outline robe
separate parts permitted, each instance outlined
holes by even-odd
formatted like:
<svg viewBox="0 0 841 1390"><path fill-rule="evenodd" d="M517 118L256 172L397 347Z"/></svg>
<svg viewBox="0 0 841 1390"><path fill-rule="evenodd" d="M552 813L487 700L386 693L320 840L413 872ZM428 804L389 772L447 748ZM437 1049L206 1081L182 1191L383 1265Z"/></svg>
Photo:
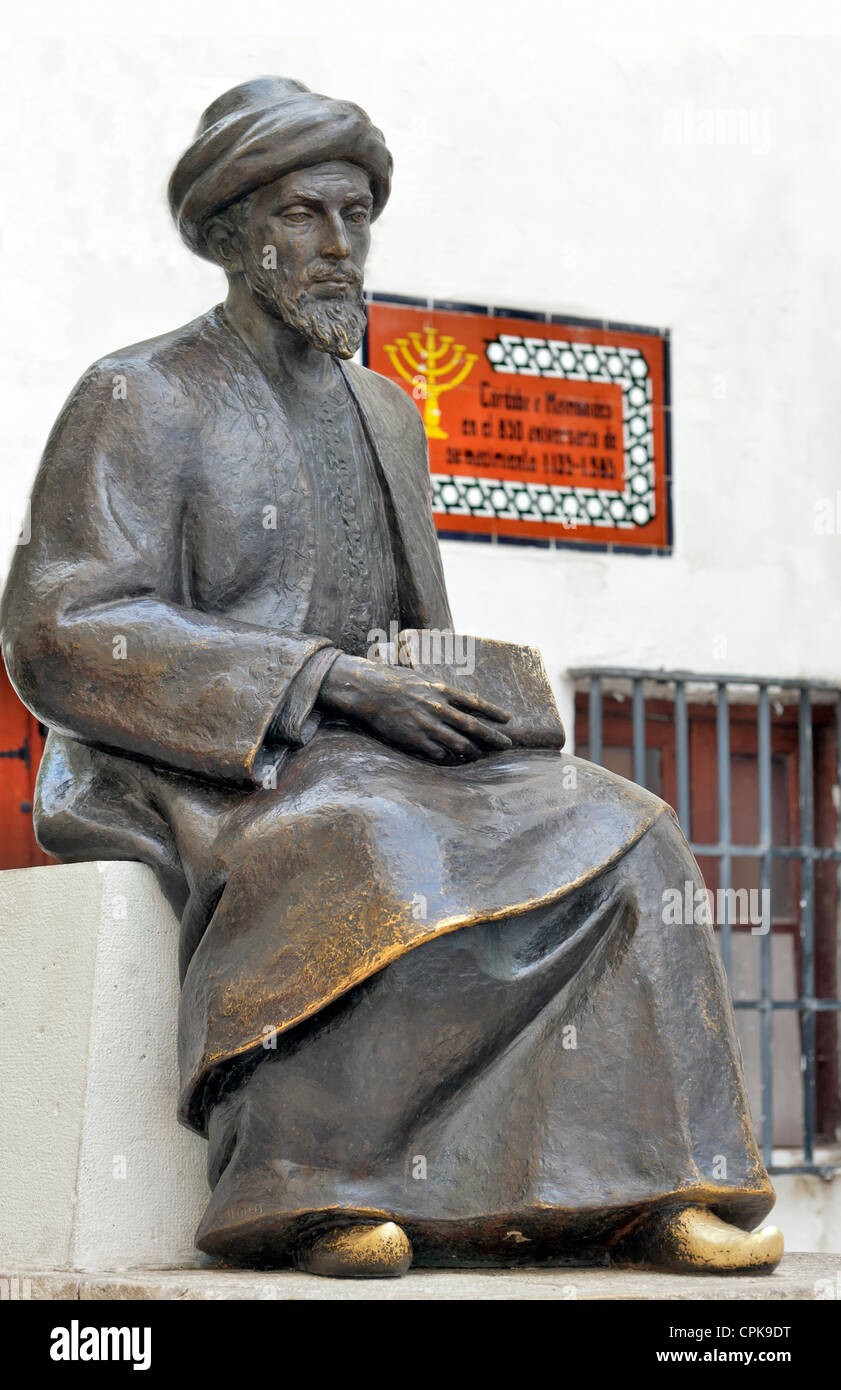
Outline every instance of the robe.
<svg viewBox="0 0 841 1390"><path fill-rule="evenodd" d="M366 628L396 603L401 628L452 628L432 514L425 433L419 412L403 390L357 365L341 366L343 425L334 438L346 502L327 495L333 473L307 434L306 403L266 376L218 307L178 331L103 358L79 382L53 429L32 495L32 540L16 554L2 609L3 653L21 699L49 729L34 812L39 843L58 859L125 858L150 863L181 920L180 1119L209 1139L210 1204L197 1237L202 1248L242 1263L283 1263L314 1224L373 1214L405 1225L421 1263L588 1258L639 1212L680 1199L710 1205L725 1218L750 1227L773 1205L773 1193L753 1142L729 994L710 928L663 926L663 890L702 882L670 808L653 795L584 761L550 751L516 749L445 768L393 749L348 721L323 717L315 702L337 650L362 654ZM360 572L360 546L368 546L371 575Z"/></svg>

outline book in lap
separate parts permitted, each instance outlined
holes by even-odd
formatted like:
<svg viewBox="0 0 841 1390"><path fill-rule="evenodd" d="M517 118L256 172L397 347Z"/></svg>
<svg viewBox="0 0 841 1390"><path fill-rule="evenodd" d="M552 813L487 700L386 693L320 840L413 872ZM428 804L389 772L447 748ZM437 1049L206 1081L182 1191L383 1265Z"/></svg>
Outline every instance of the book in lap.
<svg viewBox="0 0 841 1390"><path fill-rule="evenodd" d="M377 657L412 669L425 679L446 684L466 693L479 696L509 711L512 717L508 723L498 725L512 740L515 746L525 748L563 748L565 733L540 652L534 647L446 632L405 629L398 634L396 642L378 648Z"/></svg>

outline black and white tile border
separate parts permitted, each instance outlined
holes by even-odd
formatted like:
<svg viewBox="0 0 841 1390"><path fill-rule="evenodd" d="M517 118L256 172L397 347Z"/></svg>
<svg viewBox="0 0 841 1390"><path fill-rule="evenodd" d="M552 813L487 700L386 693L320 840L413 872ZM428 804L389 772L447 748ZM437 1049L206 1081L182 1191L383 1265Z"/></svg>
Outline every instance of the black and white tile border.
<svg viewBox="0 0 841 1390"><path fill-rule="evenodd" d="M554 523L568 527L585 526L631 529L647 524L655 515L652 385L646 360L637 349L501 334L486 345L487 361L495 373L617 384L622 390L624 487L619 490L432 474L433 510L452 516L479 516Z"/></svg>

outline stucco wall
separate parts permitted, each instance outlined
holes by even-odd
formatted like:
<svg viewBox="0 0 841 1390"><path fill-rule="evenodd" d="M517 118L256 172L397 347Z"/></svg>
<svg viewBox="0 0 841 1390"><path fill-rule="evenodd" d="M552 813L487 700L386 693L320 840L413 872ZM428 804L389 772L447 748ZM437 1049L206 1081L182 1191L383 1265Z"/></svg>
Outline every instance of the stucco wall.
<svg viewBox="0 0 841 1390"><path fill-rule="evenodd" d="M322 38L230 36L145 40L129 25L98 36L18 42L10 81L0 91L4 119L17 133L2 149L3 177L21 214L3 227L5 262L14 282L2 345L6 385L0 566L8 553L45 436L66 394L85 366L104 352L184 323L223 295L221 274L188 254L169 224L164 198L165 179L207 102L231 84L255 74L278 70L364 105L387 134L397 165L392 200L375 229L368 285L377 290L558 311L668 327L672 330L675 554L665 559L445 543L445 564L460 629L538 643L560 693L566 667L601 662L841 679L841 647L833 640L841 588L841 536L815 532L816 507L841 487L837 458L841 402L834 378L841 355L841 210L836 179L841 111L838 39L584 39L521 35L512 42L490 25L455 40L432 26L373 37L361 11L359 36L325 25Z"/></svg>

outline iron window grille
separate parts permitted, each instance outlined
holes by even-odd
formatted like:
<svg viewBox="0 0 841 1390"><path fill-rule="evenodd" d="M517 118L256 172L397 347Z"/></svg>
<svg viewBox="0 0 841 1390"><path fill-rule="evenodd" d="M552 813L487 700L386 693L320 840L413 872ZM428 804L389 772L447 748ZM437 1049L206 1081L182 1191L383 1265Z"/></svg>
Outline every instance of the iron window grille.
<svg viewBox="0 0 841 1390"><path fill-rule="evenodd" d="M735 1009L753 1011L759 1018L761 1112L759 1126L764 1164L771 1173L816 1173L827 1178L841 1170L841 1160L816 1163L816 1018L822 1011L841 1012L841 999L816 997L815 954L815 869L820 860L836 864L835 885L841 889L841 809L837 798L841 780L841 688L828 682L611 667L570 669L578 689L586 691L589 732L587 758L598 764L603 764L604 695L630 683L633 781L647 785L646 709L652 687L672 692L673 710L676 802L674 809L695 856L717 859L724 909L717 934L725 969L732 988L731 963L733 924L730 914L733 860L737 857L759 860L763 901L772 902L772 868L776 860L793 861L799 866L799 921L800 971L796 999L775 999L772 987L772 931L759 935L759 998L733 998ZM774 1163L773 1070L773 1019L777 1010L796 1010L801 1020L802 1162ZM731 690L744 701L755 690L759 843L747 845L734 843L731 826L731 762L730 758ZM712 844L693 840L691 822L689 708L689 691L695 699L713 696L715 711L718 838ZM799 844L775 844L772 829L772 703L783 697L797 706ZM813 697L833 705L836 736L834 777L835 833L832 847L818 847L815 842L813 767Z"/></svg>

